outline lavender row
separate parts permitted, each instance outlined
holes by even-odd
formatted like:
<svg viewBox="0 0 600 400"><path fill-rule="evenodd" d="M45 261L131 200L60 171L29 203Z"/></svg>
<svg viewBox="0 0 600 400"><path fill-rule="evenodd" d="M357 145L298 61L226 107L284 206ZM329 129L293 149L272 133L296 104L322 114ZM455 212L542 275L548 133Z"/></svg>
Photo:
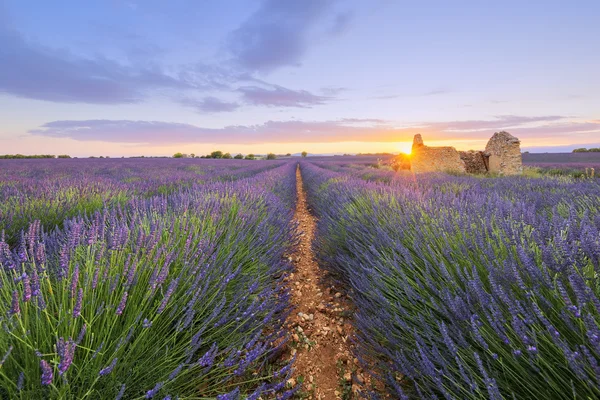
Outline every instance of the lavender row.
<svg viewBox="0 0 600 400"><path fill-rule="evenodd" d="M357 356L385 386L387 394L396 398L500 399L595 398L600 397L600 184L596 181L514 178L484 179L438 175L398 178L391 184L372 183L341 173L323 169L305 162L301 166L311 205L319 217L316 250L321 261L339 280L348 286L356 306Z"/></svg>
<svg viewBox="0 0 600 400"><path fill-rule="evenodd" d="M0 387L8 398L186 398L249 399L291 396L283 389L291 366L277 364L278 352L284 337L283 323L289 312L288 293L282 282L290 268L283 255L295 242L291 203L295 192L294 164L285 165L236 182L209 184L147 199L135 197L124 204L67 220L63 228L48 232L38 221L31 223L17 246L11 248L3 239L0 244Z"/></svg>
<svg viewBox="0 0 600 400"><path fill-rule="evenodd" d="M43 225L49 228L60 225L64 219L87 213L91 213L106 206L124 204L127 200L137 196L147 197L175 192L187 187L191 187L213 182L230 181L252 176L263 171L279 166L281 162L263 161L172 159L91 159L79 160L0 160L0 231L4 230L8 241L14 244L18 239L19 232L27 227L31 221L40 220Z"/></svg>

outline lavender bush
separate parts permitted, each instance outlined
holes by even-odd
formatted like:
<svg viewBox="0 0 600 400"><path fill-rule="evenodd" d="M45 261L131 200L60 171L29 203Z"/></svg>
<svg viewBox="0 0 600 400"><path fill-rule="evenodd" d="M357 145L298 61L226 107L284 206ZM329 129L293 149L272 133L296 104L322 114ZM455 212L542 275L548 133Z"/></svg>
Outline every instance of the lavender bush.
<svg viewBox="0 0 600 400"><path fill-rule="evenodd" d="M59 160L0 160L0 231L4 230L8 243L15 244L19 238L19 232L26 229L31 220L39 220L47 229L62 225L62 220L83 214L89 214L106 207L123 204L133 197L149 197L161 194L168 194L207 183L233 181L252 176L258 173L282 165L278 162L226 160L166 159L63 159Z"/></svg>
<svg viewBox="0 0 600 400"><path fill-rule="evenodd" d="M0 240L0 393L6 398L70 398L77 399L118 398L208 398L229 399L286 396L284 386L291 365L276 366L274 359L283 341L283 323L288 313L288 294L281 281L291 269L282 256L295 242L291 220L295 186L294 164L285 165L233 183L213 183L148 198L137 196L120 205L65 220L62 229L48 230L38 221L31 222L16 246Z"/></svg>
<svg viewBox="0 0 600 400"><path fill-rule="evenodd" d="M399 175L388 184L368 182L346 174L322 169L303 160L302 170L311 205L319 217L316 249L324 265L342 282L348 285L356 306L357 356L385 385L386 393L394 398L500 399L504 398L535 399L600 398L600 281L600 186L597 180L452 177L438 174L414 176Z"/></svg>

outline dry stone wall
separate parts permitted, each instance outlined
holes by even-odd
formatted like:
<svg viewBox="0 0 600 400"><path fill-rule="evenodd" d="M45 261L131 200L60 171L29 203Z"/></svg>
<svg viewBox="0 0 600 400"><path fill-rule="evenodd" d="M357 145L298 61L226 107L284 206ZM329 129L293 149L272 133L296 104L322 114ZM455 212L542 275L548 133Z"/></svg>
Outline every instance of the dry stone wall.
<svg viewBox="0 0 600 400"><path fill-rule="evenodd" d="M504 131L501 131L494 134L487 144L485 150L488 155L489 153L489 171L493 173L497 173L501 175L514 175L522 173L522 157L520 147L520 140L509 133Z"/></svg>
<svg viewBox="0 0 600 400"><path fill-rule="evenodd" d="M457 172L462 173L466 172L464 162L462 161L458 152L454 147L430 147L424 145L421 135L417 134L414 139L411 156L411 170L418 173L425 172L436 172L440 171L451 172Z"/></svg>
<svg viewBox="0 0 600 400"><path fill-rule="evenodd" d="M487 144L485 151L478 151L472 150L459 152L453 147L431 147L425 145L420 134L414 136L412 151L410 158L410 168L414 173L433 172L486 173L490 172L502 175L514 175L522 173L522 160L519 140L507 132L503 131L494 134Z"/></svg>
<svg viewBox="0 0 600 400"><path fill-rule="evenodd" d="M459 151L460 157L465 164L465 168L467 173L478 174L483 174L488 171L487 162L487 155L482 151L468 150L470 151Z"/></svg>

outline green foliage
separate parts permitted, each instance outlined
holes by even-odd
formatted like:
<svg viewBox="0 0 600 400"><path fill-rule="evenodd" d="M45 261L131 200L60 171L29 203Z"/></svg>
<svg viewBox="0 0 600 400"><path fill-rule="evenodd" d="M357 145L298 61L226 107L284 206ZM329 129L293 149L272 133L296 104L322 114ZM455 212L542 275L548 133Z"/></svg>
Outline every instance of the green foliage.
<svg viewBox="0 0 600 400"><path fill-rule="evenodd" d="M305 151L304 150L301 154L301 156L305 158L306 156L307 158L308 153Z"/></svg>
<svg viewBox="0 0 600 400"><path fill-rule="evenodd" d="M239 153L232 158L236 159L242 159L245 157L241 154Z"/></svg>
<svg viewBox="0 0 600 400"><path fill-rule="evenodd" d="M0 159L43 159L56 158L56 156L54 155L29 155L15 154L13 155L7 154L3 155L0 155Z"/></svg>
<svg viewBox="0 0 600 400"><path fill-rule="evenodd" d="M244 159L249 160L254 160L256 159L254 154L249 154L245 156Z"/></svg>
<svg viewBox="0 0 600 400"><path fill-rule="evenodd" d="M173 156L173 158L184 158L184 154L180 152L176 153Z"/></svg>
<svg viewBox="0 0 600 400"><path fill-rule="evenodd" d="M213 151L212 153L211 151L209 158L218 159L224 158L223 157L223 152L221 151Z"/></svg>
<svg viewBox="0 0 600 400"><path fill-rule="evenodd" d="M223 154L222 158L225 159L232 159L232 157L230 153L226 153L224 154Z"/></svg>
<svg viewBox="0 0 600 400"><path fill-rule="evenodd" d="M268 153L266 159L269 160L275 160L277 158L275 154L273 153Z"/></svg>

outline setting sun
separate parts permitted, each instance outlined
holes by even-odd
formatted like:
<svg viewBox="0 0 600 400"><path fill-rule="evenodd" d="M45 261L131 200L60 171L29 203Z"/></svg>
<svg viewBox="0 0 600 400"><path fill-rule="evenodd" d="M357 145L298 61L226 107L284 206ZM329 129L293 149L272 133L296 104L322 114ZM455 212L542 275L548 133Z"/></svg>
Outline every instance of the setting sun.
<svg viewBox="0 0 600 400"><path fill-rule="evenodd" d="M411 154L412 146L412 142L397 142L395 145L395 151L396 151L409 155Z"/></svg>

